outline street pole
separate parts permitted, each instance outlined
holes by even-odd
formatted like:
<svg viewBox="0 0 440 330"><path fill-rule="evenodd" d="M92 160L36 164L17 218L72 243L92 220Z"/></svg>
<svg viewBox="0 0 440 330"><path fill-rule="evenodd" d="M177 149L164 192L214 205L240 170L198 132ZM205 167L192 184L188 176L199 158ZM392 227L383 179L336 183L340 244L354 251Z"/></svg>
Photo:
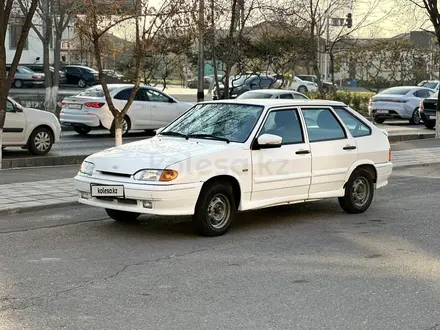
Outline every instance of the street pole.
<svg viewBox="0 0 440 330"><path fill-rule="evenodd" d="M199 0L199 33L198 56L198 81L197 102L204 102L204 0Z"/></svg>

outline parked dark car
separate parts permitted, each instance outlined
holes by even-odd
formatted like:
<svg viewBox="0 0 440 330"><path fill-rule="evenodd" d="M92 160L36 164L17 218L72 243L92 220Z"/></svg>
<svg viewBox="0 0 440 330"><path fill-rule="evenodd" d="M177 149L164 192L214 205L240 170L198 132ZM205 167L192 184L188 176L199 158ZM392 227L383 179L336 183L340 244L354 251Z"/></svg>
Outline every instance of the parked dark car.
<svg viewBox="0 0 440 330"><path fill-rule="evenodd" d="M233 99L246 92L252 90L277 88L277 79L269 76L249 75L245 75L241 76L239 75L230 78L229 85L229 97ZM224 88L223 84L219 84L219 91L215 87L213 94L213 99L216 100L223 98L224 92Z"/></svg>
<svg viewBox="0 0 440 330"><path fill-rule="evenodd" d="M19 64L15 73L14 78L13 86L16 88L22 88L26 86L33 87L39 86L43 86L44 82L44 74L37 73L26 67ZM10 70L11 65L7 64L6 67L6 74L8 74Z"/></svg>
<svg viewBox="0 0 440 330"><path fill-rule="evenodd" d="M42 64L25 64L25 66L29 68L33 71L35 72L44 74L44 65ZM66 76L64 72L63 71L59 71L59 84L66 84L67 82ZM52 79L54 78L54 74L55 70L54 67L50 66L49 65L50 72L51 70Z"/></svg>
<svg viewBox="0 0 440 330"><path fill-rule="evenodd" d="M318 84L318 80L316 75L295 75L300 79L306 81L314 82L314 83ZM338 87L335 83L334 85L330 82L328 82L321 80L324 92L330 92L332 89L332 85L337 91Z"/></svg>
<svg viewBox="0 0 440 330"><path fill-rule="evenodd" d="M67 84L72 85L77 85L82 88L84 88L90 85L95 85L99 83L98 71L91 68L85 66L73 65L64 66L61 70L66 74Z"/></svg>
<svg viewBox="0 0 440 330"><path fill-rule="evenodd" d="M438 92L429 97L421 101L419 110L422 121L423 120L424 124L427 128L431 129L435 128L436 124L436 110L438 99Z"/></svg>

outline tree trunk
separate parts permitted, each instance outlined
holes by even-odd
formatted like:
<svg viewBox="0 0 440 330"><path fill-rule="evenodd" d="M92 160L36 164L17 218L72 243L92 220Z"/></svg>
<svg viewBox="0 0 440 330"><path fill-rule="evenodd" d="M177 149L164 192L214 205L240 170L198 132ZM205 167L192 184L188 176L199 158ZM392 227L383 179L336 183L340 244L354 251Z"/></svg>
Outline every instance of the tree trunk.
<svg viewBox="0 0 440 330"><path fill-rule="evenodd" d="M439 91L437 99L436 112L436 121L435 134L435 138L438 139L440 138L440 93Z"/></svg>
<svg viewBox="0 0 440 330"><path fill-rule="evenodd" d="M229 28L229 32L227 46L226 68L224 86L224 93L223 98L228 100L229 96L229 79L233 64L235 55L234 57L235 52L233 50L234 43L238 41L234 38L237 20L237 0L233 0L232 5L231 19Z"/></svg>
<svg viewBox="0 0 440 330"><path fill-rule="evenodd" d="M122 144L122 122L124 117L120 115L118 115L115 119L115 145L117 146L121 146Z"/></svg>

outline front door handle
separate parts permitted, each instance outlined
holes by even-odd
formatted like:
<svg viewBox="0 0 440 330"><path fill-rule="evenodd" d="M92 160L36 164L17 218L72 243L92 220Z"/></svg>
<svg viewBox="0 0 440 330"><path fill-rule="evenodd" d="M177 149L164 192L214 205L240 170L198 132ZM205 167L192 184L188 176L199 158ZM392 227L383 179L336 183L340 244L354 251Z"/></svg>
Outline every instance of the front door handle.
<svg viewBox="0 0 440 330"><path fill-rule="evenodd" d="M300 155L303 154L309 154L310 152L310 150L298 150L300 151L296 151L296 154Z"/></svg>
<svg viewBox="0 0 440 330"><path fill-rule="evenodd" d="M354 150L358 147L354 146L347 146L343 147L343 150Z"/></svg>

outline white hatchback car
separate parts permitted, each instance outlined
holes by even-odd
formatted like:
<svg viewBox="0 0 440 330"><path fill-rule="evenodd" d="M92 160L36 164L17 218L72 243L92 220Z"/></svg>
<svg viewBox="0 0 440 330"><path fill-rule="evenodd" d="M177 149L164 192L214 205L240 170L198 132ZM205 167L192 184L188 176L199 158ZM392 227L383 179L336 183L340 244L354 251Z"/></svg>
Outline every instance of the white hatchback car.
<svg viewBox="0 0 440 330"><path fill-rule="evenodd" d="M164 126L168 124L191 107L192 104L181 102L169 95L155 88L147 86L141 86L137 93L133 102L122 124L123 135L125 135L131 130L143 129L144 130L153 130ZM62 125L71 126L78 134L85 135L95 128L105 128L109 130L114 134L114 118L107 105L101 84L90 88L74 96L66 97L62 103L62 110L60 114L60 121ZM125 105L130 95L134 85L132 84L107 84L114 104L117 109L122 109Z"/></svg>
<svg viewBox="0 0 440 330"><path fill-rule="evenodd" d="M5 123L3 131L3 137L2 144L3 148L10 147L22 147L28 149L32 154L39 155L45 155L50 151L54 143L59 141L61 133L61 127L57 117L53 114L46 111L23 107L9 96L8 98Z"/></svg>
<svg viewBox="0 0 440 330"><path fill-rule="evenodd" d="M390 145L386 134L356 112L342 103L330 101L268 100L241 100L199 103L159 132L155 137L102 151L86 158L74 180L80 203L105 208L109 216L118 221L134 221L142 213L161 215L192 215L195 226L201 234L210 236L221 235L229 229L237 211L241 211L328 198L337 197L342 208L349 213L361 213L368 209L372 201L375 189L386 186L392 171Z"/></svg>

